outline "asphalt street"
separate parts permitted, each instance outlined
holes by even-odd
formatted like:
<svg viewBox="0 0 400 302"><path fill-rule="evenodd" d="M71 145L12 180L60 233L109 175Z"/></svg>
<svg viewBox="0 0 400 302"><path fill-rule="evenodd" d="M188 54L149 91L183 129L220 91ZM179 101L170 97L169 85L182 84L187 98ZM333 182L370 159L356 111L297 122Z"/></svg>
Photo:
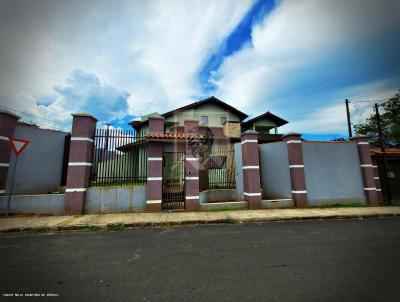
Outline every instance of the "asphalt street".
<svg viewBox="0 0 400 302"><path fill-rule="evenodd" d="M0 301L45 301L275 301L400 301L400 218L370 218L363 219L301 221L238 225L213 225L127 229L120 231L102 231L85 233L74 231L41 234L25 233L10 233L0 234ZM15 297L21 295L55 295L51 297Z"/></svg>

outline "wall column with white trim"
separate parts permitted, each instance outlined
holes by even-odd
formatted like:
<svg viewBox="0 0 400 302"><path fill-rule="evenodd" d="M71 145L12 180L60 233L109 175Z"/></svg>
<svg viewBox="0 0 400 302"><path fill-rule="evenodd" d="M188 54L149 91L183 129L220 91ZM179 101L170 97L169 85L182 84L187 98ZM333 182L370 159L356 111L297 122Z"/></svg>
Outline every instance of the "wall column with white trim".
<svg viewBox="0 0 400 302"><path fill-rule="evenodd" d="M358 145L358 149L361 169L364 186L364 190L365 194L368 204L373 205L378 205L379 201L378 200L378 195L376 189L376 183L374 177L374 171L371 157L370 152L370 148L367 136L361 135L360 136L352 137L351 140Z"/></svg>
<svg viewBox="0 0 400 302"><path fill-rule="evenodd" d="M20 117L6 110L0 109L0 196L6 194L6 183L9 166L10 157L11 153L11 147L9 143L8 137L13 136L17 123Z"/></svg>
<svg viewBox="0 0 400 302"><path fill-rule="evenodd" d="M72 114L73 118L71 139L69 156L67 178L64 203L65 213L71 215L79 215L84 214L86 193L87 188L89 184L91 169L93 161L94 145L93 139L95 134L97 119L86 113L77 113Z"/></svg>
<svg viewBox="0 0 400 302"><path fill-rule="evenodd" d="M372 163L372 164L374 175L375 185L377 193L378 203L383 202L383 197L380 182L379 172L376 160L372 158L371 157Z"/></svg>
<svg viewBox="0 0 400 302"><path fill-rule="evenodd" d="M162 160L163 154L163 142L152 141L150 140L148 144L148 151L147 174L147 187L146 212L161 212L162 208L162 174L163 164ZM149 130L150 134L163 133L164 129L165 119L159 115L155 117L149 117Z"/></svg>
<svg viewBox="0 0 400 302"><path fill-rule="evenodd" d="M189 141L186 142L185 171L185 211L196 211L200 210L199 187L199 165L198 158L193 155L192 150L189 146ZM198 120L184 120L184 129L185 133L189 133L195 135L199 133Z"/></svg>
<svg viewBox="0 0 400 302"><path fill-rule="evenodd" d="M289 133L283 136L283 140L287 145L290 174L291 182L292 198L297 208L298 207L307 207L307 192L305 179L304 164L303 158L302 147L301 134L295 133Z"/></svg>
<svg viewBox="0 0 400 302"><path fill-rule="evenodd" d="M241 134L242 159L244 198L248 202L249 209L257 209L261 208L261 191L260 174L259 161L258 138L258 132L250 130L248 130Z"/></svg>

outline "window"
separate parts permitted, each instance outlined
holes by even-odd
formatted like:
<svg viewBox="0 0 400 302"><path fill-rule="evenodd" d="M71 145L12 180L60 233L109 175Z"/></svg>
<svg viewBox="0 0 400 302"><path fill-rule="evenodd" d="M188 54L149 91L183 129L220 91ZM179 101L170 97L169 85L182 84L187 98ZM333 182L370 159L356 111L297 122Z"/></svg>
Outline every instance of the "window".
<svg viewBox="0 0 400 302"><path fill-rule="evenodd" d="M208 116L201 116L200 124L201 123L203 125L208 125Z"/></svg>
<svg viewBox="0 0 400 302"><path fill-rule="evenodd" d="M221 125L224 125L227 120L227 117L225 116L221 116L220 121L221 121Z"/></svg>

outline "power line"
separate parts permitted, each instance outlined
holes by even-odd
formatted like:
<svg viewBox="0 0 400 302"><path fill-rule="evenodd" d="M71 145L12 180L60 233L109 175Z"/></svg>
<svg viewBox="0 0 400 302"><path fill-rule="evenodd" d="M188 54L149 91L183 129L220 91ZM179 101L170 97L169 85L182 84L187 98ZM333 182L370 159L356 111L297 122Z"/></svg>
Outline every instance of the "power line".
<svg viewBox="0 0 400 302"><path fill-rule="evenodd" d="M34 117L51 123L57 124L68 127L71 125L63 123L48 119L35 115L31 113L29 113L22 111L16 110L16 109L1 105L0 104L0 108L6 109L9 110L22 114Z"/></svg>
<svg viewBox="0 0 400 302"><path fill-rule="evenodd" d="M385 99L381 100L369 100L353 101L349 101L349 103L372 103L385 102L383 103L390 101L390 99ZM381 105L384 103L380 104Z"/></svg>

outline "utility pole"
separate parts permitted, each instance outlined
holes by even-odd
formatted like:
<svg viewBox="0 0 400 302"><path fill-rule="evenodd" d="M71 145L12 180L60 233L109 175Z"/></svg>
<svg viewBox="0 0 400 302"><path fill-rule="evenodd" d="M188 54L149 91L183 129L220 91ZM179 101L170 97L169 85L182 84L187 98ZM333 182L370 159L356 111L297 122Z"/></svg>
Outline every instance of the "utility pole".
<svg viewBox="0 0 400 302"><path fill-rule="evenodd" d="M349 103L348 99L346 99L345 102L346 106L347 120L348 128L348 132L349 138L352 137L351 120L350 120Z"/></svg>
<svg viewBox="0 0 400 302"><path fill-rule="evenodd" d="M109 141L109 126L112 124L110 123L105 123L106 127L106 133L105 144L104 148L107 152L108 149Z"/></svg>
<svg viewBox="0 0 400 302"><path fill-rule="evenodd" d="M388 171L386 154L385 153L384 143L382 130L378 105L376 102L375 104L376 117L378 132L379 138L379 142L382 154L383 160L384 180L388 199L388 203L391 204L392 198L387 172Z"/></svg>

